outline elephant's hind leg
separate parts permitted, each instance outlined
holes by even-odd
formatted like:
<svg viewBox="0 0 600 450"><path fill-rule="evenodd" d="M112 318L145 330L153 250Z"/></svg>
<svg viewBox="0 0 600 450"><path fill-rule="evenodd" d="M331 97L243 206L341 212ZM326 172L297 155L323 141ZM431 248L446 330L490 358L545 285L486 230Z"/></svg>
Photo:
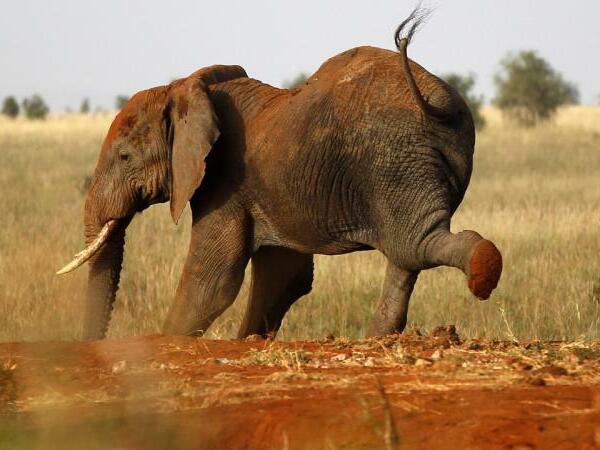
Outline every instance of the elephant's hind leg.
<svg viewBox="0 0 600 450"><path fill-rule="evenodd" d="M371 324L368 334L370 336L380 336L388 334L402 332L406 326L409 302L419 271L409 271L401 269L388 261L384 283L380 299Z"/></svg>
<svg viewBox="0 0 600 450"><path fill-rule="evenodd" d="M252 257L252 279L247 309L239 333L240 338L255 334L267 337L276 333L280 328L284 315L295 301L311 291L313 278L313 255L307 254L302 254L292 250L280 247L261 247Z"/></svg>
<svg viewBox="0 0 600 450"><path fill-rule="evenodd" d="M202 335L219 315L233 303L240 289L249 256L248 224L244 211L234 208L223 207L211 211L193 223L192 232L189 251L174 302L164 326L164 334Z"/></svg>
<svg viewBox="0 0 600 450"><path fill-rule="evenodd" d="M428 261L432 266L443 265L459 268L467 275L469 288L474 295L481 299L487 299L498 284L502 271L502 256L494 244L474 231L466 230L456 234L451 233L447 230L441 229L434 232L426 241L425 252Z"/></svg>

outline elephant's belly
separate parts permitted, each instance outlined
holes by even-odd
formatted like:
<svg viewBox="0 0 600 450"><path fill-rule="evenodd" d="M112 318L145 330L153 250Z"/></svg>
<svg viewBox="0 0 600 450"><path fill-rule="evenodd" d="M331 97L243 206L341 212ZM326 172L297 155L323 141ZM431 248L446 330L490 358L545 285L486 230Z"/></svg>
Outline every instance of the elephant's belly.
<svg viewBox="0 0 600 450"><path fill-rule="evenodd" d="M254 239L254 250L262 246L277 246L292 249L301 253L335 255L364 250L370 250L376 247L370 241L368 231L348 230L343 232L325 231L317 229L312 223L303 220L293 221L280 220L276 221L264 220L255 220Z"/></svg>

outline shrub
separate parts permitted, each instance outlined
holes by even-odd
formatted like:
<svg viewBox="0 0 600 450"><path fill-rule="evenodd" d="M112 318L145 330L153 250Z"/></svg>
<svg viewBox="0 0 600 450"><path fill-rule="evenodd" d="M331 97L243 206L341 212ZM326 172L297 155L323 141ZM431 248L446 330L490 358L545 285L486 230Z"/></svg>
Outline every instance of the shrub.
<svg viewBox="0 0 600 450"><path fill-rule="evenodd" d="M92 181L92 175L85 175L81 181L79 187L80 193L84 194L88 191Z"/></svg>
<svg viewBox="0 0 600 450"><path fill-rule="evenodd" d="M477 96L472 91L475 85L475 75L471 73L467 75L462 75L455 73L449 73L443 77L447 83L459 92L467 104L472 113L474 124L477 129L482 129L485 125L485 120L481 113L481 107L483 103L483 96Z"/></svg>
<svg viewBox="0 0 600 450"><path fill-rule="evenodd" d="M19 114L20 109L17 101L14 96L9 96L4 99L2 109L2 114L3 114L11 118L16 118Z"/></svg>
<svg viewBox="0 0 600 450"><path fill-rule="evenodd" d="M44 119L47 115L49 111L48 107L45 103L41 96L34 94L30 99L24 99L22 104L23 110L27 118L32 119Z"/></svg>
<svg viewBox="0 0 600 450"><path fill-rule="evenodd" d="M129 97L124 95L118 95L116 98L115 102L115 106L117 110L121 110L129 100Z"/></svg>
<svg viewBox="0 0 600 450"><path fill-rule="evenodd" d="M579 94L576 86L564 80L561 75L552 68L549 63L539 56L533 50L522 51L515 55L509 54L500 62L501 69L494 78L497 90L494 102L503 112L507 116L524 126L532 126L541 121L550 119L560 105L578 103Z"/></svg>
<svg viewBox="0 0 600 450"><path fill-rule="evenodd" d="M90 111L90 102L88 98L84 98L80 106L80 113L84 114L88 114Z"/></svg>
<svg viewBox="0 0 600 450"><path fill-rule="evenodd" d="M308 75L306 73L302 72L297 75L291 80L285 80L283 83L283 87L287 89L291 89L296 87L303 83L308 79Z"/></svg>

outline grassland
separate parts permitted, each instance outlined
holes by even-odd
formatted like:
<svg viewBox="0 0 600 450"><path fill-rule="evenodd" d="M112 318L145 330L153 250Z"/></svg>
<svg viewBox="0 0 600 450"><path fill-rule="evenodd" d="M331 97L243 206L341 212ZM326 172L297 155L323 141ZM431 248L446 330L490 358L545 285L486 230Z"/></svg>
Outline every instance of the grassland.
<svg viewBox="0 0 600 450"><path fill-rule="evenodd" d="M505 270L499 286L489 301L480 303L469 295L463 275L455 269L439 268L421 274L413 296L408 325L428 329L441 324L456 324L461 335L516 339L600 339L600 107L572 107L561 111L555 121L529 130L516 129L502 122L497 110L484 111L490 125L478 135L474 174L469 191L453 222L453 230L474 229L495 241L504 254ZM87 270L58 278L53 273L83 245L81 214L84 200L83 181L92 172L102 139L112 118L108 116L61 116L38 122L0 120L0 230L0 341L66 339L78 338L80 331ZM135 219L129 226L123 276L109 335L115 337L159 332L177 284L189 239L189 211L178 227L173 226L166 205L154 206ZM313 292L292 307L279 336L285 339L322 337L327 334L356 338L364 335L380 290L385 262L375 251L334 257L320 255L316 260L316 278ZM244 309L247 281L236 303L212 326L209 337L234 337Z"/></svg>

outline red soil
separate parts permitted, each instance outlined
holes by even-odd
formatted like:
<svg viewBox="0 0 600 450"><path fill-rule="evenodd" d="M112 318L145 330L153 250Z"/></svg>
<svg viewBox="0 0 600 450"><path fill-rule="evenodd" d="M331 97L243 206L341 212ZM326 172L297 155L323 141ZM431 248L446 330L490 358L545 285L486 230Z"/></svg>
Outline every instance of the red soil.
<svg viewBox="0 0 600 450"><path fill-rule="evenodd" d="M20 343L0 345L0 448L91 448L158 449L167 448L230 449L419 449L456 448L531 449L600 448L600 344L527 343L489 342L480 340L461 342L452 327L435 330L429 338L414 334L355 342L336 340L317 342L214 341L190 338L149 337L86 343Z"/></svg>

